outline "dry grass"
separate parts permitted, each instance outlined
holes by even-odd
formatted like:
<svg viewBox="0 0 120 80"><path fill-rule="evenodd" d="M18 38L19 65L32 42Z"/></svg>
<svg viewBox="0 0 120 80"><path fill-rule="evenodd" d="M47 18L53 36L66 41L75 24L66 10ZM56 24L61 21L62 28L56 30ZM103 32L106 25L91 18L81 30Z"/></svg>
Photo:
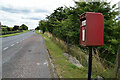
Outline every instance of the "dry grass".
<svg viewBox="0 0 120 80"><path fill-rule="evenodd" d="M114 68L107 67L106 69L105 64L105 60L102 59L102 61L98 54L98 51L97 54L95 54L93 53L92 69L92 74L98 75L106 78L114 78L114 74L113 76L114 72ZM71 46L70 49L70 53L68 53L75 57L77 58L75 59L78 59L83 66L86 67L88 66L88 52L84 53L81 51L81 49L75 46ZM58 47L60 47L65 51L63 52L67 52L67 48L66 43L58 38L53 37L52 34L48 33L44 33L47 35L58 45L60 46Z"/></svg>

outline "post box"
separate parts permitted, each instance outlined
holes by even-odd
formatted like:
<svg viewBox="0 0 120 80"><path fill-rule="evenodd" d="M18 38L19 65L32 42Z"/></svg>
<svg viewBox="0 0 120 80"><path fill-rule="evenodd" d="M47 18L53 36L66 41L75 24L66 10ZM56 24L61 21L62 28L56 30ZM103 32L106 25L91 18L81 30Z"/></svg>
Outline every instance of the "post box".
<svg viewBox="0 0 120 80"><path fill-rule="evenodd" d="M104 18L102 14L101 13L87 12L85 13L80 16L80 45L87 46L102 46L104 42Z"/></svg>

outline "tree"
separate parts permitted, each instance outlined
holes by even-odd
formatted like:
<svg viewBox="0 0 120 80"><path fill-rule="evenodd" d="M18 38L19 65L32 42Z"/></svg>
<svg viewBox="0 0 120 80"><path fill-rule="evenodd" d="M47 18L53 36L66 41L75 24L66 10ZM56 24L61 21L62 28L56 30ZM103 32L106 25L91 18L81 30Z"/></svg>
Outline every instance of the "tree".
<svg viewBox="0 0 120 80"><path fill-rule="evenodd" d="M6 31L11 31L11 28L9 27L5 28L8 30Z"/></svg>
<svg viewBox="0 0 120 80"><path fill-rule="evenodd" d="M2 28L3 33L4 32L7 32L7 29L6 28Z"/></svg>
<svg viewBox="0 0 120 80"><path fill-rule="evenodd" d="M39 27L41 31L42 29L43 33L43 35L46 30L46 21L45 20L41 20L39 23Z"/></svg>
<svg viewBox="0 0 120 80"><path fill-rule="evenodd" d="M36 30L40 30L40 27L38 26L34 29Z"/></svg>
<svg viewBox="0 0 120 80"><path fill-rule="evenodd" d="M65 41L68 40L65 38L69 37L69 42L72 44L79 46L80 30L80 15L86 12L94 12L98 13L98 12L103 14L104 16L104 46L100 47L95 47L95 49L96 49L101 53L100 56L105 58L106 59L112 61L110 62L114 62L115 60L115 56L117 52L119 41L120 43L120 26L119 28L118 23L116 17L118 14L115 7L117 5L110 6L110 3L106 2L75 2L75 7L60 7L55 10L54 11L52 14L46 17L47 18L46 22L45 20L41 20L39 23L40 28L44 29L43 28L43 27L51 33L56 36ZM81 49L81 46L80 47Z"/></svg>
<svg viewBox="0 0 120 80"><path fill-rule="evenodd" d="M13 29L12 30L14 31L19 30L19 26L18 25L14 25Z"/></svg>
<svg viewBox="0 0 120 80"><path fill-rule="evenodd" d="M23 24L19 27L23 30L28 30L28 27L24 24Z"/></svg>

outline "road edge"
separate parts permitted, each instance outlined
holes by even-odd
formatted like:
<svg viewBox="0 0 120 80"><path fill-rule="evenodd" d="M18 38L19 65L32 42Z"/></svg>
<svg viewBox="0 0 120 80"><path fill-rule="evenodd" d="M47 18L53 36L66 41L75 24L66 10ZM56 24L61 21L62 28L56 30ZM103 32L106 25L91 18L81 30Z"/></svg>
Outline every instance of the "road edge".
<svg viewBox="0 0 120 80"><path fill-rule="evenodd" d="M44 47L48 53L48 55L46 55L48 60L48 64L49 66L48 67L50 71L50 74L51 78L58 78L59 80L59 77L56 71L56 68L54 66L54 62L50 52L46 45L45 41L43 36L37 33L39 35L43 38L43 41Z"/></svg>

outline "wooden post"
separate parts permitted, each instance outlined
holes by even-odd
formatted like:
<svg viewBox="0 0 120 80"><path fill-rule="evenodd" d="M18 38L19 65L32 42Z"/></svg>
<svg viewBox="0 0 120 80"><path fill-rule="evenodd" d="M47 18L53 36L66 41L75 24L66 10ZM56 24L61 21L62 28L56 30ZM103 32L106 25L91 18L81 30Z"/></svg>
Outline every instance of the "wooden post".
<svg viewBox="0 0 120 80"><path fill-rule="evenodd" d="M119 72L120 60L120 45L119 43L118 52L116 57L116 61L115 74L115 78L118 78Z"/></svg>

